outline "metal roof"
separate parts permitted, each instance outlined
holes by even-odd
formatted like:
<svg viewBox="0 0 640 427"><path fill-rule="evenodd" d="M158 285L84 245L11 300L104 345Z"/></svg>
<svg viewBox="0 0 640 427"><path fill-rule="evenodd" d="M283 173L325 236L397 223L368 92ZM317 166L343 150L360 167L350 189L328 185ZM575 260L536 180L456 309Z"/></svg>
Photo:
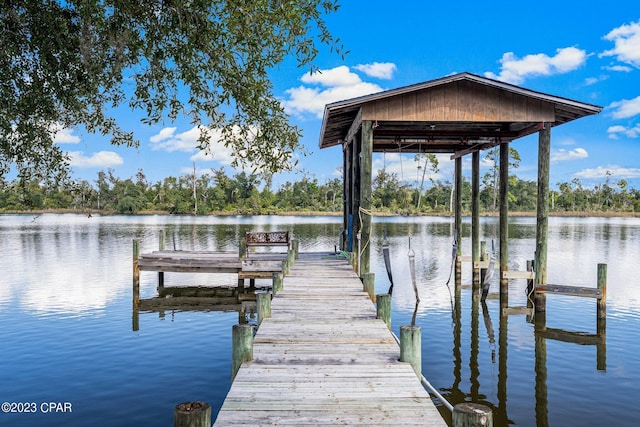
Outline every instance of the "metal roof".
<svg viewBox="0 0 640 427"><path fill-rule="evenodd" d="M397 150L452 153L468 150L483 149L539 131L544 121L556 126L585 116L600 113L601 107L539 92L465 72L429 81L328 104L325 107L319 142L320 149L344 143L347 136L359 120L372 120L374 124L374 151L392 151ZM440 104L447 107L435 113L424 106L438 97ZM411 114L401 113L409 101L413 102ZM476 110L491 108L489 113L482 115L472 111L475 105Z"/></svg>

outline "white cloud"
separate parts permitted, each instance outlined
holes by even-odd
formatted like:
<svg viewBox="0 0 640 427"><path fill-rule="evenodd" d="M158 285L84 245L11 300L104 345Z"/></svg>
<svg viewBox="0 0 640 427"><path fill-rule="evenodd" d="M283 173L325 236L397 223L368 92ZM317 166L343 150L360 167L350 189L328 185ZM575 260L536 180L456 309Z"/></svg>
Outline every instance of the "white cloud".
<svg viewBox="0 0 640 427"><path fill-rule="evenodd" d="M576 148L571 150L562 149L554 150L551 154L551 160L552 162L572 160L583 159L590 157L588 153L584 148Z"/></svg>
<svg viewBox="0 0 640 427"><path fill-rule="evenodd" d="M160 150L170 152L176 151L189 152L197 150L198 145L198 138L200 137L201 131L210 132L208 128L196 126L182 133L175 134L176 129L175 127L163 128L160 132L149 139L152 150L156 151Z"/></svg>
<svg viewBox="0 0 640 427"><path fill-rule="evenodd" d="M53 136L54 143L63 144L78 144L82 139L78 136L73 134L74 130L69 128L63 128L61 124L57 123L55 125L51 126L50 130L54 137Z"/></svg>
<svg viewBox="0 0 640 427"><path fill-rule="evenodd" d="M317 118L321 118L326 104L371 94L382 91L381 87L375 84L362 81L358 75L352 72L345 66L341 66L312 74L308 73L301 78L303 85L286 90L287 99L283 101L284 108L290 114L302 115L306 113L314 114Z"/></svg>
<svg viewBox="0 0 640 427"><path fill-rule="evenodd" d="M613 65L609 66L606 66L602 68L609 71L622 72L631 72L632 70L632 68L627 66L621 65Z"/></svg>
<svg viewBox="0 0 640 427"><path fill-rule="evenodd" d="M80 151L72 151L68 153L70 158L70 164L72 167L83 168L102 168L122 165L124 162L121 156L114 152L110 151L100 151L93 154L88 157Z"/></svg>
<svg viewBox="0 0 640 427"><path fill-rule="evenodd" d="M628 168L615 165L610 165L606 166L600 166L593 168L586 169L576 173L575 176L579 178L590 179L602 179L607 177L608 175L614 178L621 179L633 179L640 178L640 168Z"/></svg>
<svg viewBox="0 0 640 427"><path fill-rule="evenodd" d="M233 161L232 150L224 145L219 138L215 138L216 142L212 142L207 150L201 150L192 156L191 156L190 160L195 161L199 161L208 162L215 161L221 164L226 166L230 166Z"/></svg>
<svg viewBox="0 0 640 427"><path fill-rule="evenodd" d="M391 79L396 69L396 65L393 63L382 63L374 62L370 64L361 64L354 66L355 69L364 73L369 76L382 79Z"/></svg>
<svg viewBox="0 0 640 427"><path fill-rule="evenodd" d="M607 133L609 134L609 138L614 139L618 139L620 134L627 136L629 138L638 138L640 135L640 124L637 124L635 127L629 128L620 125L616 125L612 126L607 129Z"/></svg>
<svg viewBox="0 0 640 427"><path fill-rule="evenodd" d="M606 40L614 42L615 48L600 53L600 57L607 56L615 56L618 61L632 65L640 69L640 21L616 27L603 37Z"/></svg>
<svg viewBox="0 0 640 427"><path fill-rule="evenodd" d="M624 100L613 102L606 108L613 109L612 116L613 118L618 119L628 118L640 114L640 96L636 97L636 98L629 100L624 99Z"/></svg>
<svg viewBox="0 0 640 427"><path fill-rule="evenodd" d="M150 138L150 142L154 143L162 141L168 139L172 138L177 128L175 127L167 127L162 129L159 133L151 137Z"/></svg>
<svg viewBox="0 0 640 427"><path fill-rule="evenodd" d="M583 65L586 61L587 56L585 51L574 47L560 48L556 51L556 55L551 57L543 53L527 55L522 58L517 58L513 52L508 52L504 54L500 61L501 65L501 72L497 75L491 72L486 72L484 76L515 84L521 84L528 76L547 76L555 74L562 74L576 69Z"/></svg>

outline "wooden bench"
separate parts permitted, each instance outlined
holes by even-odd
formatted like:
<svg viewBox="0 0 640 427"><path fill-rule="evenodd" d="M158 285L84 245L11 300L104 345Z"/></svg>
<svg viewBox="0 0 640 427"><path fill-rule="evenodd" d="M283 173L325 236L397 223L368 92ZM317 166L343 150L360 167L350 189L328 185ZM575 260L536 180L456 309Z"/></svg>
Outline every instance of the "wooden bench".
<svg viewBox="0 0 640 427"><path fill-rule="evenodd" d="M274 232L245 232L245 256L248 256L250 248L263 247L270 247L277 246L286 247L288 252L291 244L289 233L288 231L278 231Z"/></svg>

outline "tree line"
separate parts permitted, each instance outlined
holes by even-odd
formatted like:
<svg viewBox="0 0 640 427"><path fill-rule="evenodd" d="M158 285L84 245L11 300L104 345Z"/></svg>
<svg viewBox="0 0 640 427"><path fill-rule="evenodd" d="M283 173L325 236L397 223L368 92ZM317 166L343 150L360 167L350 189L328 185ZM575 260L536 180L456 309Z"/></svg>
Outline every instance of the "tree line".
<svg viewBox="0 0 640 427"><path fill-rule="evenodd" d="M113 170L100 171L93 183L86 180L69 180L57 182L17 179L10 181L0 180L0 211L22 211L67 210L86 212L133 214L156 212L174 214L195 214L202 215L218 213L249 214L276 214L286 212L342 212L344 199L342 180L337 178L327 180L323 183L307 175L294 182L287 181L273 191L270 177L243 172L230 176L221 168L202 174L188 174L178 177L167 177L160 181L151 183L140 169L135 176L125 179L115 176ZM372 205L375 213L412 215L427 214L450 214L453 201L453 186L451 181L429 179L429 186L424 185L424 178L411 183L399 179L397 175L381 168L372 180ZM601 184L591 187L584 186L579 179L558 183L556 189L550 191L550 209L555 212L640 212L640 190L629 187L624 179L614 182L609 173ZM535 212L537 199L537 184L511 175L509 189L509 211ZM480 196L480 208L483 213L496 211L497 180L493 169L482 177ZM471 182L465 177L462 184L463 211L471 211ZM430 172L437 170L437 166L424 161Z"/></svg>

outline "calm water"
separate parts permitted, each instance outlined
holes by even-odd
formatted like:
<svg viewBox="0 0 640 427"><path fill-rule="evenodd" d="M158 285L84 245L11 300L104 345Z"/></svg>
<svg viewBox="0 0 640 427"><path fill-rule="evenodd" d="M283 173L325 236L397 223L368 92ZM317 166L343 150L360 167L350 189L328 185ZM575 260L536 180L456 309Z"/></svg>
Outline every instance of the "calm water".
<svg viewBox="0 0 640 427"><path fill-rule="evenodd" d="M239 317L239 312L141 312L138 331L132 330L131 291L131 240L140 238L142 253L156 249L159 230L166 229L168 246L186 250L236 250L238 238L248 230L290 230L299 241L302 251L333 250L342 226L340 217L112 217L68 215L0 215L0 402L17 402L36 413L0 413L0 426L85 426L172 425L173 407L183 401L204 400L211 404L215 415L230 386L230 332ZM389 234L394 282L392 319L395 331L412 320L414 299L408 267L409 236L416 255L417 278L421 299L417 317L423 336L423 374L454 404L468 399L487 404L494 408L494 426L637 425L640 420L640 287L640 219L598 219L554 218L550 219L548 277L550 283L595 286L597 263L608 263L606 346L599 347L541 338L525 315L500 316L498 300L489 299L485 307L473 304L469 288L464 288L459 301L453 301L445 284L449 275L452 227L449 218L375 218L372 240L372 270L376 272L376 292L385 292L389 285L381 254L383 229ZM595 334L595 300L551 295L547 297L547 327ZM535 218L516 218L510 222L510 269L523 271L535 248ZM166 274L166 285L235 284L235 278L230 275ZM526 305L525 281L511 281L509 305ZM156 291L156 274L142 272L141 297L152 297ZM497 239L497 218L481 220L483 240ZM463 252L470 254L469 223L464 222ZM471 283L470 266L464 265L463 283ZM497 292L497 281L490 290Z"/></svg>

